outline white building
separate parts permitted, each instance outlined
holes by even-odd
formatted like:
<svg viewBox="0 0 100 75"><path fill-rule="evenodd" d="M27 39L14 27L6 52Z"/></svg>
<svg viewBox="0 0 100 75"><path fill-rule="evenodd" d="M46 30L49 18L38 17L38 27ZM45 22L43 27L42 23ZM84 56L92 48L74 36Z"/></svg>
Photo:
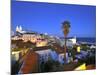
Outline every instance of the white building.
<svg viewBox="0 0 100 75"><path fill-rule="evenodd" d="M34 51L38 54L39 54L41 62L42 61L47 61L51 51L50 49L46 49L47 50Z"/></svg>
<svg viewBox="0 0 100 75"><path fill-rule="evenodd" d="M11 51L11 56L12 60L18 61L19 59L19 55L21 51L13 51L12 53Z"/></svg>
<svg viewBox="0 0 100 75"><path fill-rule="evenodd" d="M60 58L58 59L60 63L64 64L62 63L64 63L64 53L60 53L58 57ZM66 63L68 63L74 59L70 59L72 58L68 56L68 53L66 53Z"/></svg>
<svg viewBox="0 0 100 75"><path fill-rule="evenodd" d="M77 39L76 41L76 37L74 37L70 39L67 39L66 44L67 47L73 47L74 44L75 46ZM64 40L59 41L61 42L61 46L64 46L65 42Z"/></svg>
<svg viewBox="0 0 100 75"><path fill-rule="evenodd" d="M50 58L55 61L58 60L59 60L58 53L57 55L56 51L49 49L45 49L43 50L35 51L38 55L39 53L40 58L40 62L44 61L45 62L49 60Z"/></svg>
<svg viewBox="0 0 100 75"><path fill-rule="evenodd" d="M16 32L23 33L27 32L25 30L24 32L21 26L17 26L16 28Z"/></svg>
<svg viewBox="0 0 100 75"><path fill-rule="evenodd" d="M76 36L72 37L74 38L68 39L68 40L72 41L73 44L76 44L77 40L76 41Z"/></svg>

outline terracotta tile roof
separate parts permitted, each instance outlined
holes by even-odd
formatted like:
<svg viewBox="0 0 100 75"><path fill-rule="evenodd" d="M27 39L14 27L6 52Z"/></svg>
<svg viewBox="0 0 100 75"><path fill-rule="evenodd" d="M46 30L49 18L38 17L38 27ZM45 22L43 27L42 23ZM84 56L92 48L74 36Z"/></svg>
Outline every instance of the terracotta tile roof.
<svg viewBox="0 0 100 75"><path fill-rule="evenodd" d="M38 61L39 63L38 57L39 59L39 55L34 52L35 51L30 50L27 55L26 58L25 58L23 63L20 69L19 73L27 74L28 73L38 72L38 63L39 65Z"/></svg>

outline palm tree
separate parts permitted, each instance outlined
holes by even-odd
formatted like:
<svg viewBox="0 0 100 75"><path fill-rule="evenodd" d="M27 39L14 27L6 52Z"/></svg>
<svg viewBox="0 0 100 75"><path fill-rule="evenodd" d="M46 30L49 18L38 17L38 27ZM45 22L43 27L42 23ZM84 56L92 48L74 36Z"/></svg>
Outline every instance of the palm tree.
<svg viewBox="0 0 100 75"><path fill-rule="evenodd" d="M64 21L62 24L62 28L64 35L65 42L64 49L64 64L66 64L66 51L67 53L66 49L67 51L66 43L66 39L69 32L70 24L70 22L68 21Z"/></svg>

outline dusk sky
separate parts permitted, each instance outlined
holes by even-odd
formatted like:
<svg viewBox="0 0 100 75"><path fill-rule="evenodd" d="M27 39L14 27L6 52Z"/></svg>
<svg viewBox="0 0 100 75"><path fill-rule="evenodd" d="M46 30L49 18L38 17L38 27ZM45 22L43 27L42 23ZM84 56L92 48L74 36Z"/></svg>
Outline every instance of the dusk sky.
<svg viewBox="0 0 100 75"><path fill-rule="evenodd" d="M47 33L51 35L63 36L62 30L61 28L62 24L61 23L66 20L70 21L71 25L70 31L68 35L69 36L86 37L95 37L96 33L96 7L94 6L75 5L65 4L56 4L35 2L26 2L16 1L12 1L11 10L11 23L12 29L14 32L17 25L21 25L23 29L28 30L36 31L39 32L43 33Z"/></svg>

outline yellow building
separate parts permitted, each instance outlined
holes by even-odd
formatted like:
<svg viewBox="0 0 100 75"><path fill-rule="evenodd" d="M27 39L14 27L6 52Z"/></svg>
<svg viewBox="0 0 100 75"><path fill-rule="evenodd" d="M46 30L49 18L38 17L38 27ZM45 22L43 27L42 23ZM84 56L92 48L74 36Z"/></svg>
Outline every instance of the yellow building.
<svg viewBox="0 0 100 75"><path fill-rule="evenodd" d="M14 36L10 39L15 40L23 40L25 42L29 41L33 43L36 43L37 48L38 47L42 46L46 46L47 45L47 41L48 40L44 39L44 37L39 34L38 34L34 32L29 32L23 31L21 26L17 26L16 29L16 33L17 31L19 35Z"/></svg>
<svg viewBox="0 0 100 75"><path fill-rule="evenodd" d="M25 33L24 35L23 33L22 40L25 42L30 41L34 43L36 42L37 36L35 34L29 33Z"/></svg>
<svg viewBox="0 0 100 75"><path fill-rule="evenodd" d="M36 45L37 47L46 46L47 44L47 42L45 41L40 41L42 42L37 42Z"/></svg>
<svg viewBox="0 0 100 75"><path fill-rule="evenodd" d="M80 52L80 46L77 47L77 52Z"/></svg>

